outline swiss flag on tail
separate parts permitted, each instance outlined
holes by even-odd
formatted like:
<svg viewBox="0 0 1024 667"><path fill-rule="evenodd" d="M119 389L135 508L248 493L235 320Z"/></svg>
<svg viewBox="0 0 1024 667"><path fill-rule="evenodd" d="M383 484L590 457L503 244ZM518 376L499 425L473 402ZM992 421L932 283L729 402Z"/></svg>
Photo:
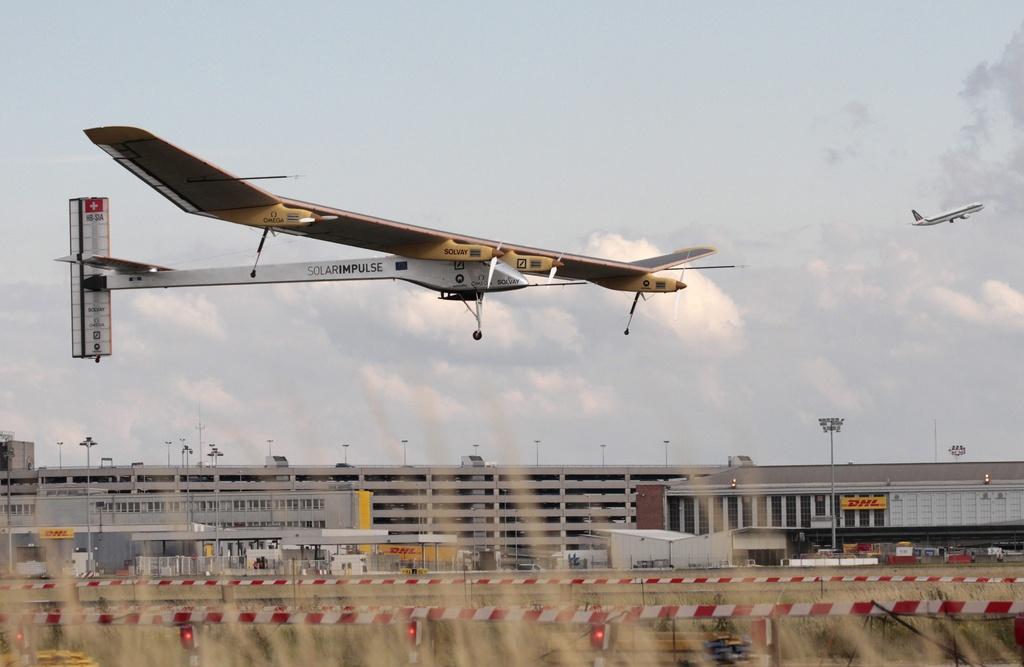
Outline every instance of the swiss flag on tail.
<svg viewBox="0 0 1024 667"><path fill-rule="evenodd" d="M104 212L104 200L101 198L89 198L84 200L83 204L85 213L99 213Z"/></svg>

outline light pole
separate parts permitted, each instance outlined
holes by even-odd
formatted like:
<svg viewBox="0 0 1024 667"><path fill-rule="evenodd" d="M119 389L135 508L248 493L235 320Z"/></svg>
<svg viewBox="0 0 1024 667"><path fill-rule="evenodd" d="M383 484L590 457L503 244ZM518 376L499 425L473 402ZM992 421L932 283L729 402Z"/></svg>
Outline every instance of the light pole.
<svg viewBox="0 0 1024 667"><path fill-rule="evenodd" d="M185 481L186 485L186 518L191 527L192 518L191 515L190 492L189 456L193 451L190 446L185 445L182 450L182 454L184 459Z"/></svg>
<svg viewBox="0 0 1024 667"><path fill-rule="evenodd" d="M91 527L91 500L90 496L91 476L91 448L99 444L88 436L84 440L78 444L86 448L87 456L87 468L86 499L87 533L87 547L88 551L86 568L87 572L92 572L93 568L92 565L93 559Z"/></svg>
<svg viewBox="0 0 1024 667"><path fill-rule="evenodd" d="M0 442L4 446L3 454L5 461L7 488L6 521L6 529L8 541L8 572L13 576L15 569L13 554L13 537L11 523L12 500L11 493L11 471L13 460L13 444L9 438L6 441Z"/></svg>
<svg viewBox="0 0 1024 667"><path fill-rule="evenodd" d="M668 465L668 450L670 442L669 440L663 440L664 448L664 464L666 468Z"/></svg>
<svg viewBox="0 0 1024 667"><path fill-rule="evenodd" d="M819 424L822 428L824 432L828 433L830 438L830 457L831 479L830 502L831 503L830 512L832 516L831 528L832 546L833 553L837 552L837 513L835 493L834 438L834 434L840 431L844 422L844 418L828 417L830 418L819 418Z"/></svg>
<svg viewBox="0 0 1024 667"><path fill-rule="evenodd" d="M220 555L219 528L220 530L220 504L218 484L214 487L215 505L215 556L219 558L215 562L219 568L220 563L219 559ZM210 443L210 453L207 455L211 457L211 466L217 468L217 459L225 454L217 448L214 443Z"/></svg>
<svg viewBox="0 0 1024 667"><path fill-rule="evenodd" d="M64 442L59 440L56 444L58 445L58 453L59 459L58 468L62 468L62 449Z"/></svg>
<svg viewBox="0 0 1024 667"><path fill-rule="evenodd" d="M347 452L350 445L348 444L344 444L342 445L343 449L343 462L347 467Z"/></svg>
<svg viewBox="0 0 1024 667"><path fill-rule="evenodd" d="M167 447L167 467L170 468L171 466L171 449L172 441L164 441L164 443Z"/></svg>
<svg viewBox="0 0 1024 667"><path fill-rule="evenodd" d="M407 447L408 439L402 439L401 442L403 449L403 466L407 466Z"/></svg>
<svg viewBox="0 0 1024 667"><path fill-rule="evenodd" d="M268 445L268 457L272 457L272 443L275 441L272 439L267 439L266 441Z"/></svg>
<svg viewBox="0 0 1024 667"><path fill-rule="evenodd" d="M606 444L602 444L600 445L601 449L601 464L603 468L605 465L605 451L607 446Z"/></svg>
<svg viewBox="0 0 1024 667"><path fill-rule="evenodd" d="M539 448L540 440L534 440L535 448L535 464L538 468L539 466Z"/></svg>

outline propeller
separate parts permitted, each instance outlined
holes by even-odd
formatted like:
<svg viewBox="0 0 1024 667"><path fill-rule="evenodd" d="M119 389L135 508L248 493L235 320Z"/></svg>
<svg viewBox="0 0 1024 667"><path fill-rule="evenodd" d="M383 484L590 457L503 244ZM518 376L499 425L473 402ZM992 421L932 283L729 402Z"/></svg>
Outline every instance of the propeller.
<svg viewBox="0 0 1024 667"><path fill-rule="evenodd" d="M500 254L502 242L499 242L490 260L487 281L487 288L490 288L492 280Z"/></svg>
<svg viewBox="0 0 1024 667"><path fill-rule="evenodd" d="M674 302L674 308L673 321L678 321L678 312L681 293L682 290L676 290ZM682 282L684 270L681 267L679 281Z"/></svg>
<svg viewBox="0 0 1024 667"><path fill-rule="evenodd" d="M560 254L553 263L548 276L547 283L549 286L555 277L562 255Z"/></svg>

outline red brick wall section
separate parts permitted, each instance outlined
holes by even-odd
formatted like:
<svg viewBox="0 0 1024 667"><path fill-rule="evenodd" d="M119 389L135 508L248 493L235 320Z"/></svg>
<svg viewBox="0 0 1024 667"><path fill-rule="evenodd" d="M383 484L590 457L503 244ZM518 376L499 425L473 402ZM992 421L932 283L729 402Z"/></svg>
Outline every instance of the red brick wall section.
<svg viewBox="0 0 1024 667"><path fill-rule="evenodd" d="M665 485L637 485L637 498L636 517L638 529L666 529L665 502Z"/></svg>

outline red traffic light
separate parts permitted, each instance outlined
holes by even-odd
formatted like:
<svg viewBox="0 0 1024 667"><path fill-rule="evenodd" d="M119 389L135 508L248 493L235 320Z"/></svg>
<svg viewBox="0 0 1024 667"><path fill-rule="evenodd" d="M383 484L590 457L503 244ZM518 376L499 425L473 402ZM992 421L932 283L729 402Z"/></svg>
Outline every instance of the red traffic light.
<svg viewBox="0 0 1024 667"><path fill-rule="evenodd" d="M182 647L188 650L194 650L196 645L195 642L194 628L190 625L184 625L179 627L179 637Z"/></svg>
<svg viewBox="0 0 1024 667"><path fill-rule="evenodd" d="M593 625L591 628L589 637L591 647L596 650L606 650L609 646L609 636L608 627L605 625Z"/></svg>

